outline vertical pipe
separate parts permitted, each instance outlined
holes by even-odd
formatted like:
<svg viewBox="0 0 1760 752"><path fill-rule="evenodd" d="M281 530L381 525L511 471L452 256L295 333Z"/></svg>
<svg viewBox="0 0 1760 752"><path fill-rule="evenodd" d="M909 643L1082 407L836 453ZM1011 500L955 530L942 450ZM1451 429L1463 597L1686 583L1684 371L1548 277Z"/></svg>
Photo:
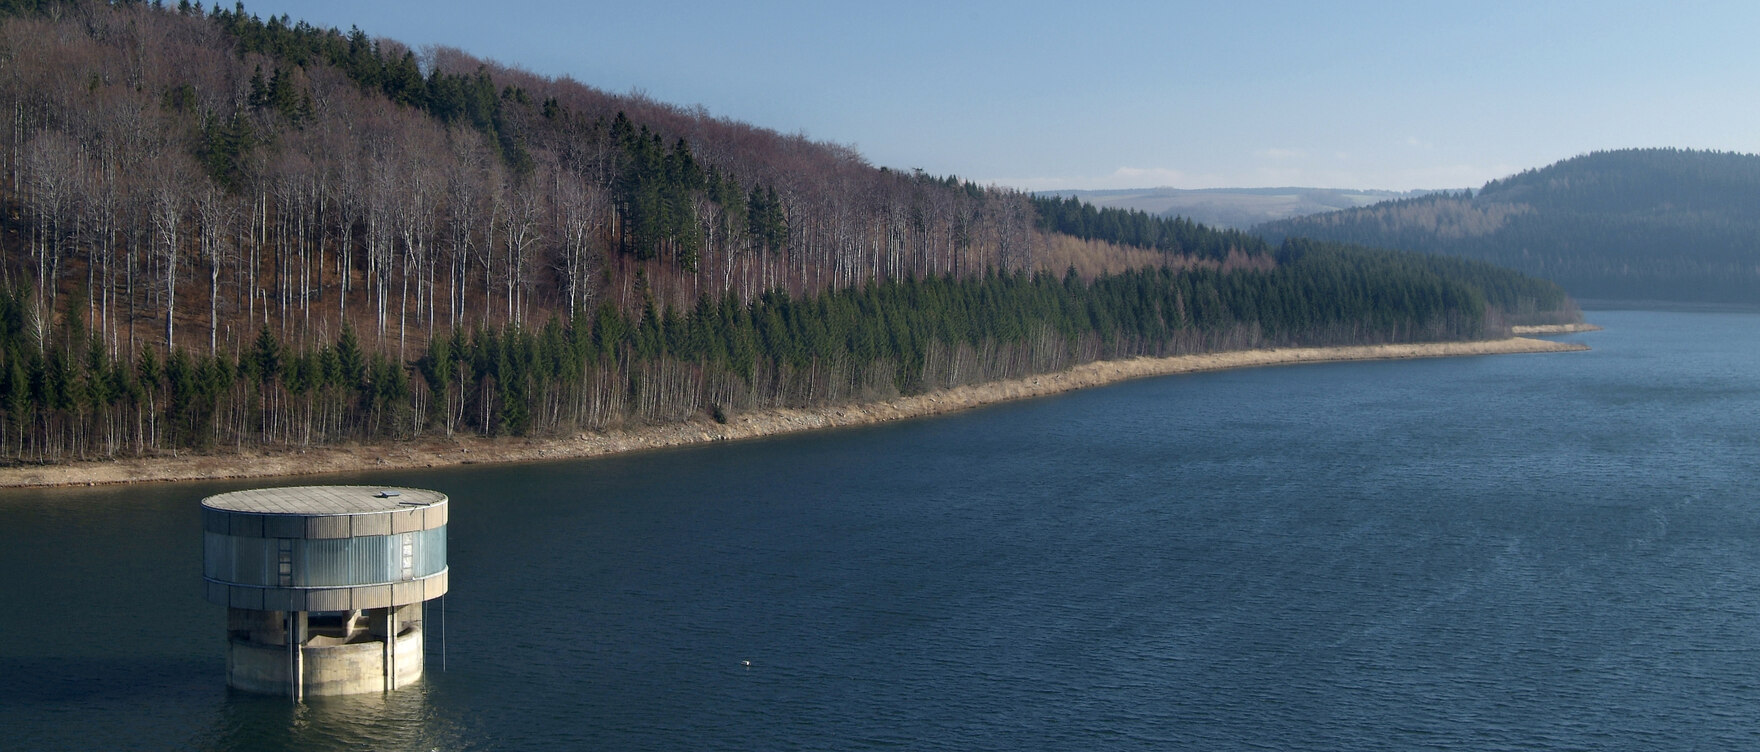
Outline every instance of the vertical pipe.
<svg viewBox="0 0 1760 752"><path fill-rule="evenodd" d="M294 630L291 642L293 646L292 652L294 657L294 675L293 684L295 701L303 701L303 645L306 628L305 612L291 612L294 625Z"/></svg>
<svg viewBox="0 0 1760 752"><path fill-rule="evenodd" d="M395 619L396 605L385 609L385 659L383 663L385 674L385 690L390 691L396 688L396 644Z"/></svg>

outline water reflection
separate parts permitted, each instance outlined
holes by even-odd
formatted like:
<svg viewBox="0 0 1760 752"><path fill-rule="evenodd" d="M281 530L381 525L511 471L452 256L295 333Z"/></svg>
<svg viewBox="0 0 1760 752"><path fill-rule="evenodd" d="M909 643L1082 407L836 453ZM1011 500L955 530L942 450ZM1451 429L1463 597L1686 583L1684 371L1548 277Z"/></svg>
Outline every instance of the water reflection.
<svg viewBox="0 0 1760 752"><path fill-rule="evenodd" d="M458 719L445 717L430 697L432 687L426 680L391 693L312 698L298 704L285 697L262 696L230 690L210 737L195 745L203 749L302 750L451 750L479 748L468 739L465 725Z"/></svg>

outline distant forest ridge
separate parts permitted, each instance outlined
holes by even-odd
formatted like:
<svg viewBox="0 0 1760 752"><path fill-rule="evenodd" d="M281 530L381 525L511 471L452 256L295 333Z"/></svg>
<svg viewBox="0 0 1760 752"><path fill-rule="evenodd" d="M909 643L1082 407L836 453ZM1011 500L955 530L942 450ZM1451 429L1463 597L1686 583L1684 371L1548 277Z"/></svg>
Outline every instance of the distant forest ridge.
<svg viewBox="0 0 1760 752"><path fill-rule="evenodd" d="M1303 236L1380 247L1410 249L1479 259L1558 282L1577 298L1610 301L1657 301L1760 305L1760 178L1760 155L1675 149L1634 149L1590 153L1488 183L1477 193L1445 193L1263 224L1253 230L1272 241L1288 236Z"/></svg>
<svg viewBox="0 0 1760 752"><path fill-rule="evenodd" d="M1364 206L1384 201L1421 196L1433 191L1394 191L1291 187L1183 189L1161 187L1138 189L1077 190L1038 191L1039 196L1073 197L1103 208L1134 209L1169 218L1181 218L1207 225L1248 231L1258 224L1292 217Z"/></svg>
<svg viewBox="0 0 1760 752"><path fill-rule="evenodd" d="M0 3L0 93L13 120L0 142L0 248L0 456L25 461L474 433L512 436L679 420L771 405L819 406L1063 368L1093 359L1275 345L1459 339L1499 335L1510 324L1575 319L1575 307L1557 286L1485 265L1295 240L1275 245L1238 231L870 165L851 149L503 67L447 48L413 52L395 41L214 7L78 0Z"/></svg>

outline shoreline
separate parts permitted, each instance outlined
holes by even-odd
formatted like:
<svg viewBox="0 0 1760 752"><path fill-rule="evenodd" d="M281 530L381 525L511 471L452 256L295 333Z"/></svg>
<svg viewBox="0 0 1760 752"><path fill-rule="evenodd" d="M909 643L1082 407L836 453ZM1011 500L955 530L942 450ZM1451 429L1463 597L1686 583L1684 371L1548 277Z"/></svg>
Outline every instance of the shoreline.
<svg viewBox="0 0 1760 752"><path fill-rule="evenodd" d="M1575 323L1573 324L1532 325L1525 326L1521 325L1510 326L1511 332L1513 336L1539 335L1551 335L1599 331L1603 328L1597 325L1586 323Z"/></svg>
<svg viewBox="0 0 1760 752"><path fill-rule="evenodd" d="M0 468L0 488L86 486L130 483L289 477L302 475L577 459L719 441L738 440L939 415L996 403L1045 396L1139 378L1305 363L1583 351L1587 345L1517 337L1502 340L1250 350L1087 363L1060 372L960 387L882 401L811 409L773 408L733 414L725 425L700 416L682 423L587 432L560 438L433 438L393 443L217 454L82 461L51 465L24 465ZM1535 332L1547 334L1597 330L1590 324L1590 328Z"/></svg>

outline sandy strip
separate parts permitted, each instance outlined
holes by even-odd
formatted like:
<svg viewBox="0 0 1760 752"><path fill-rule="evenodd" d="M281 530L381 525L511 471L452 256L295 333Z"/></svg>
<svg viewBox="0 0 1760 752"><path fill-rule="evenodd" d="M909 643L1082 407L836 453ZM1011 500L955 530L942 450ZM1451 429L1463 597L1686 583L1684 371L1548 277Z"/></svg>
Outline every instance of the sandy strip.
<svg viewBox="0 0 1760 752"><path fill-rule="evenodd" d="M1549 335L1600 331L1604 328L1597 325L1586 323L1569 324L1517 326L1510 326L1512 334L1519 336L1526 335Z"/></svg>
<svg viewBox="0 0 1760 752"><path fill-rule="evenodd" d="M810 410L772 409L732 415L726 425L702 417L683 423L579 434L573 437L548 439L464 437L298 450L252 451L230 454L171 456L0 468L0 487L59 486L209 479L252 478L489 463L522 462L587 457L724 440L741 439L934 415L1005 401L1042 396L1136 378L1229 369L1317 362L1577 351L1590 349L1580 344L1515 337L1492 341L1255 350L1090 363L1057 373L933 392L880 402Z"/></svg>

